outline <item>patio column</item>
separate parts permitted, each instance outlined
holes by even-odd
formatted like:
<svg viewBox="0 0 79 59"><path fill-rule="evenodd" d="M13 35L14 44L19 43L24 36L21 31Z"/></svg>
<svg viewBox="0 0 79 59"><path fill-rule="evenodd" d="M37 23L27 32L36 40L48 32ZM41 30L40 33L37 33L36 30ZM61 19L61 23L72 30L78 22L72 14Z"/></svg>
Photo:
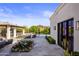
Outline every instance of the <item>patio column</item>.
<svg viewBox="0 0 79 59"><path fill-rule="evenodd" d="M13 29L14 38L16 38L16 28Z"/></svg>
<svg viewBox="0 0 79 59"><path fill-rule="evenodd" d="M23 34L24 36L25 34L25 29L22 30Z"/></svg>
<svg viewBox="0 0 79 59"><path fill-rule="evenodd" d="M7 26L7 34L6 32L7 39L10 39L10 26Z"/></svg>

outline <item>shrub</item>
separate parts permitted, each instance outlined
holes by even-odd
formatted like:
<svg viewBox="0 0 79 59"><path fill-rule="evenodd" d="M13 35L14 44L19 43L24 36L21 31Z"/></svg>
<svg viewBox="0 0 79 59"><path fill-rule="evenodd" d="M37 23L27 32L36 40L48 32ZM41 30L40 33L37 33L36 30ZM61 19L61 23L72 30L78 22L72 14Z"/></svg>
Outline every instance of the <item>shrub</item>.
<svg viewBox="0 0 79 59"><path fill-rule="evenodd" d="M33 36L32 34L32 38L35 38L36 37L35 33Z"/></svg>
<svg viewBox="0 0 79 59"><path fill-rule="evenodd" d="M68 50L64 50L64 55L66 56L70 56L70 52L69 54Z"/></svg>
<svg viewBox="0 0 79 59"><path fill-rule="evenodd" d="M29 40L28 41L26 40L21 40L21 41L16 43L11 49L12 52L28 52L32 49L33 45L33 41Z"/></svg>
<svg viewBox="0 0 79 59"><path fill-rule="evenodd" d="M27 35L29 36L24 37L24 39L31 38L31 35Z"/></svg>
<svg viewBox="0 0 79 59"><path fill-rule="evenodd" d="M67 50L64 50L64 55L67 56L79 56L79 52L73 52L73 50L70 54Z"/></svg>
<svg viewBox="0 0 79 59"><path fill-rule="evenodd" d="M2 48L6 46L7 45L11 44L13 41L13 39L8 39L10 40L1 40L0 44L0 48Z"/></svg>
<svg viewBox="0 0 79 59"><path fill-rule="evenodd" d="M6 41L6 44L12 44L13 40L14 39L10 39Z"/></svg>
<svg viewBox="0 0 79 59"><path fill-rule="evenodd" d="M56 44L55 40L50 36L47 36L45 37L50 44Z"/></svg>
<svg viewBox="0 0 79 59"><path fill-rule="evenodd" d="M71 55L75 56L79 56L79 52L73 52L73 54Z"/></svg>
<svg viewBox="0 0 79 59"><path fill-rule="evenodd" d="M5 41L1 41L0 44L0 48L3 48L6 44L6 42Z"/></svg>

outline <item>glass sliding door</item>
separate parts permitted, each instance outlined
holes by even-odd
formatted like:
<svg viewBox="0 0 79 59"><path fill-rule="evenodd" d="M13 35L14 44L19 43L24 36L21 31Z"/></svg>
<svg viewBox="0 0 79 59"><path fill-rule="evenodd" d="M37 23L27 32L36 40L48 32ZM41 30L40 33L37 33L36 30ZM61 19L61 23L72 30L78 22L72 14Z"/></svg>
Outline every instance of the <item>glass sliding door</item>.
<svg viewBox="0 0 79 59"><path fill-rule="evenodd" d="M60 45L63 49L67 50L67 48L69 52L73 51L73 45L74 33L74 22L72 21L74 21L72 17L71 19L69 19L65 21L58 23L58 45Z"/></svg>
<svg viewBox="0 0 79 59"><path fill-rule="evenodd" d="M69 42L68 47L69 52L73 51L73 46L74 42L73 44L74 34L74 23L73 19L70 19L68 22L68 44Z"/></svg>
<svg viewBox="0 0 79 59"><path fill-rule="evenodd" d="M63 23L63 33L62 31L63 35L62 34L63 41L63 48L66 49L67 49L67 22L65 20Z"/></svg>
<svg viewBox="0 0 79 59"><path fill-rule="evenodd" d="M58 23L58 46L59 44L62 48L62 42L61 44L62 40L62 36L61 38L62 34L62 27L61 29L62 25L61 23Z"/></svg>
<svg viewBox="0 0 79 59"><path fill-rule="evenodd" d="M63 37L62 39L63 32L62 34L63 30L63 23L61 22L62 23L58 23L58 46L59 44L62 48L63 46Z"/></svg>

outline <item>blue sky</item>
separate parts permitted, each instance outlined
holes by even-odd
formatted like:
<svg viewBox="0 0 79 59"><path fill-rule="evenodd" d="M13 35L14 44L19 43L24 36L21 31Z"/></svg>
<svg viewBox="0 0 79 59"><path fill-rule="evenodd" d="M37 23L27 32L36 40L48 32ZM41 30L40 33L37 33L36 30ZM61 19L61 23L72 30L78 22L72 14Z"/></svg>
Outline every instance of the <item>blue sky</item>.
<svg viewBox="0 0 79 59"><path fill-rule="evenodd" d="M3 4L0 3L0 21L3 22L7 22L15 24L28 26L37 25L42 25L49 26L50 25L50 21L49 18L52 13L53 15L53 13L55 10L59 5L58 3L9 3L5 4L1 3Z"/></svg>

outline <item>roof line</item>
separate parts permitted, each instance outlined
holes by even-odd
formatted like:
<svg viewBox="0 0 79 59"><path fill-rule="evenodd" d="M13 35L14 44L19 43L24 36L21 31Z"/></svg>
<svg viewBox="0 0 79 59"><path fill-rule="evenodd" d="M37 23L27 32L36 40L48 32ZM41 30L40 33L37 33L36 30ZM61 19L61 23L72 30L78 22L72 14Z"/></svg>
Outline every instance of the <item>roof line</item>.
<svg viewBox="0 0 79 59"><path fill-rule="evenodd" d="M54 17L57 13L58 15L58 12L67 4L65 3L61 3L56 9L52 15L50 17L50 21L52 16Z"/></svg>

